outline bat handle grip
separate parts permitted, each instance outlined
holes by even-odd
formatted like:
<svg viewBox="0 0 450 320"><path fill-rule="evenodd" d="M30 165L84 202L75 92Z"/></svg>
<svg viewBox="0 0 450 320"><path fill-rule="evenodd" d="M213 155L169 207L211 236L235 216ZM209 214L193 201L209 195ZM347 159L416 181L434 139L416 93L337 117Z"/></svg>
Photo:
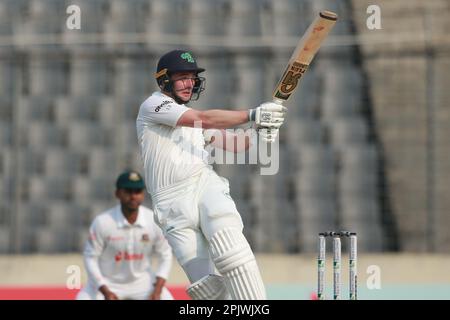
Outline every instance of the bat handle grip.
<svg viewBox="0 0 450 320"><path fill-rule="evenodd" d="M276 98L273 98L273 101L274 103L282 105L284 101L280 99Z"/></svg>

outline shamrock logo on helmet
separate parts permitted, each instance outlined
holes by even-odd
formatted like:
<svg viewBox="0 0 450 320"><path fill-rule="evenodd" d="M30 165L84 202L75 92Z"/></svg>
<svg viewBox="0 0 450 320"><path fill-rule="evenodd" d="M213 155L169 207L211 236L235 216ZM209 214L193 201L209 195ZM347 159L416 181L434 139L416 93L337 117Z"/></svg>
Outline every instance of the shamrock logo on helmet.
<svg viewBox="0 0 450 320"><path fill-rule="evenodd" d="M191 54L189 52L185 52L181 54L181 58L188 61L190 63L194 63L195 61Z"/></svg>

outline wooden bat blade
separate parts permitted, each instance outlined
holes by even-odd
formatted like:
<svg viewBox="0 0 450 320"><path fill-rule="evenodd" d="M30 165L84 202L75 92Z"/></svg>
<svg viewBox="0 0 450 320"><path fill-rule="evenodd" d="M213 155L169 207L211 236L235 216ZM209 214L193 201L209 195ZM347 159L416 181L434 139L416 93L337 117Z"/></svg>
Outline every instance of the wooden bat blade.
<svg viewBox="0 0 450 320"><path fill-rule="evenodd" d="M322 43L337 21L337 14L330 11L321 11L318 16L311 24L299 42L291 57L283 75L279 81L273 94L274 101L280 103L287 101L296 88L303 75L319 49Z"/></svg>

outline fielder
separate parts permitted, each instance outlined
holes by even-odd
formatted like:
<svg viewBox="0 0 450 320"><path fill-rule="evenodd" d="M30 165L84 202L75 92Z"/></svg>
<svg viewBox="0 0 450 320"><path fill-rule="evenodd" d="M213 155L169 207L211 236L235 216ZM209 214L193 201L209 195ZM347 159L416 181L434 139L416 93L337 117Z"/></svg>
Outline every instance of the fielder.
<svg viewBox="0 0 450 320"><path fill-rule="evenodd" d="M228 150L227 141L237 138L224 130L250 121L255 123L260 133L261 140L273 142L283 121L286 109L282 106L271 102L265 103L254 109L240 111L216 110L201 111L190 108L185 105L191 100L197 99L204 88L204 78L197 76L206 69L199 68L193 55L189 51L175 50L164 54L159 60L155 77L161 90L154 93L142 103L136 121L138 141L145 170L145 180L154 205L155 220L162 229L177 259L191 283L186 292L194 299L266 299L266 292L255 257L243 233L243 225L241 217L229 193L228 180L217 175L207 161L206 143L212 142L214 146ZM205 139L203 129L219 129L223 139ZM236 147L231 151L238 152L249 148L250 137L246 137L245 145L240 149Z"/></svg>
<svg viewBox="0 0 450 320"><path fill-rule="evenodd" d="M141 205L145 195L145 185L141 176L137 173L132 171L121 174L118 178L116 184L116 197L120 200L120 204L98 215L91 224L88 240L83 254L85 266L88 276L88 283L77 295L77 300L148 300L173 300L172 295L164 286L170 272L172 261L172 254L171 249L158 226L153 222L153 211ZM159 265L155 273L151 269L151 257L153 253L159 257Z"/></svg>

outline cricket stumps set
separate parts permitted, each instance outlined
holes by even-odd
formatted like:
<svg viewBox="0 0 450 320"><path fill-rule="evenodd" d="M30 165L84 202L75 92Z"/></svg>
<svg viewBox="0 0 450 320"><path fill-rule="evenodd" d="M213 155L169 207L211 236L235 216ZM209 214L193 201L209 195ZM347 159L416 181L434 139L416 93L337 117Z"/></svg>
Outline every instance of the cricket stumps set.
<svg viewBox="0 0 450 320"><path fill-rule="evenodd" d="M326 241L327 237L332 238L333 246L333 300L341 300L341 238L348 238L350 243L349 250L349 300L357 300L357 236L355 232L343 231L339 232L329 231L325 232L319 233L319 241L318 248L319 250L317 262L318 268L318 285L317 296L319 300L325 300L325 275L326 253Z"/></svg>

